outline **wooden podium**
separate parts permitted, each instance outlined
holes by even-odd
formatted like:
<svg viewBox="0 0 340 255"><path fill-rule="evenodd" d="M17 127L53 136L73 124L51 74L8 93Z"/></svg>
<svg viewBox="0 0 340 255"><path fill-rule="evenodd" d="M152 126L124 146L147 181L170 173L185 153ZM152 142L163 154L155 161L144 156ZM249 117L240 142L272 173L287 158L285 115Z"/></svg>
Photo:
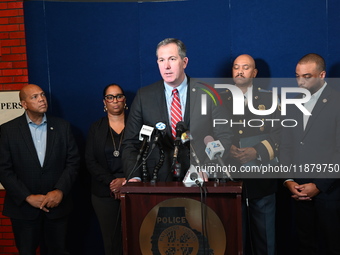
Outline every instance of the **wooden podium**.
<svg viewBox="0 0 340 255"><path fill-rule="evenodd" d="M242 254L242 217L241 204L242 182L237 182L218 183L212 182L205 183L205 189L195 186L188 187L181 182L140 183L132 182L121 188L121 197L123 244L124 255L185 254L190 254L238 255ZM178 212L182 215L173 215ZM185 252L179 250L185 248ZM203 198L204 204L200 203ZM206 222L201 220L207 218ZM202 244L205 252L203 252Z"/></svg>

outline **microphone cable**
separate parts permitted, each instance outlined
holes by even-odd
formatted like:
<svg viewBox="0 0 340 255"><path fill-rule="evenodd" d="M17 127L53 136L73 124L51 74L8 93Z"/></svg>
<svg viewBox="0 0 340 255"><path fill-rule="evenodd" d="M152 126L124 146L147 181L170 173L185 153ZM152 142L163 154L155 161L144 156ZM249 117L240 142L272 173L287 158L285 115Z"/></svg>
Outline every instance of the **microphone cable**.
<svg viewBox="0 0 340 255"><path fill-rule="evenodd" d="M207 228L207 207L206 203L207 197L207 190L205 185L204 184L204 180L202 184L198 182L198 179L196 183L199 186L200 190L201 210L201 215L202 235L202 239L204 255L209 255L209 240Z"/></svg>
<svg viewBox="0 0 340 255"><path fill-rule="evenodd" d="M149 147L149 145L147 145L143 153L142 160L142 178L143 182L147 182L148 180L148 171L146 161L147 157L151 154L148 155Z"/></svg>
<svg viewBox="0 0 340 255"><path fill-rule="evenodd" d="M249 237L250 249L252 254L254 254L254 249L253 242L251 222L250 211L249 202L247 186L248 185L244 184L245 196L245 200L247 211L247 218L248 222L247 223L248 233L249 231L248 236L246 232L245 235ZM245 248L245 243L244 246Z"/></svg>
<svg viewBox="0 0 340 255"><path fill-rule="evenodd" d="M139 160L140 159L136 160L135 166L134 164L133 170L130 173L126 179L128 183L129 178L130 180L132 175L132 174L136 172L139 167L142 166L143 162L147 160L153 151L155 147L156 146L152 146L151 149L148 154L139 165L137 165ZM164 160L164 158L162 163L163 165ZM164 156L164 152L163 150L163 154Z"/></svg>
<svg viewBox="0 0 340 255"><path fill-rule="evenodd" d="M163 149L161 145L159 143L158 145L160 152L160 157L159 161L155 167L153 172L153 176L151 182L153 182L153 183L157 181L158 176L158 172L159 170L163 165L165 158L165 154Z"/></svg>

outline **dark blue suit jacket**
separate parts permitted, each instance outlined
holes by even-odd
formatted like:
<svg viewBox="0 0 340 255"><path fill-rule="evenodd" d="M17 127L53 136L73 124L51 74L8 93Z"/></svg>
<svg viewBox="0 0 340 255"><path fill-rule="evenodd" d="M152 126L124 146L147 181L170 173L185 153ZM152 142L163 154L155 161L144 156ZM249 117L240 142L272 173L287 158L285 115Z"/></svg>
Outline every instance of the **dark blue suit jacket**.
<svg viewBox="0 0 340 255"><path fill-rule="evenodd" d="M55 189L60 189L63 193L63 198L58 207L52 208L46 214L50 219L62 217L70 213L72 209L72 202L69 194L77 174L80 159L77 146L71 131L70 125L67 121L51 116L47 116L47 139L45 159L42 167L41 167L27 122L25 114L1 125L0 154L0 181L6 189L6 193L3 214L11 218L31 220L37 218L42 211L38 208L34 208L25 201L26 197L32 194L45 194Z"/></svg>
<svg viewBox="0 0 340 255"><path fill-rule="evenodd" d="M287 107L287 119L295 119L299 124L295 127L291 127L283 128L282 135L282 141L280 149L280 162L284 165L290 166L291 164L299 167L301 164L304 168L305 163L311 170L312 164L335 164L338 168L340 165L340 93L331 88L330 85L327 85L318 100L307 123L305 130L303 128L303 114L296 106ZM317 196L319 199L334 200L340 200L340 186L339 181L340 173L333 174L330 178L321 178L330 176L323 172L319 173L313 172L306 172L301 175L295 175L300 178L295 180L300 184L314 182L321 192Z"/></svg>

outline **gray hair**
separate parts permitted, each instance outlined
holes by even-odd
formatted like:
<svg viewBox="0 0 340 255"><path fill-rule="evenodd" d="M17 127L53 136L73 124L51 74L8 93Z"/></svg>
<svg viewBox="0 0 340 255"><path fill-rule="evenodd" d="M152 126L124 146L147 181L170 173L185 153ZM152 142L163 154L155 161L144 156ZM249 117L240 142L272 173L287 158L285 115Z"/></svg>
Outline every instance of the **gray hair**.
<svg viewBox="0 0 340 255"><path fill-rule="evenodd" d="M158 49L162 46L164 46L173 43L177 45L178 49L178 51L179 55L182 59L186 57L186 47L184 43L181 40L173 38L167 38L163 40L157 45L156 51L156 55L158 58Z"/></svg>

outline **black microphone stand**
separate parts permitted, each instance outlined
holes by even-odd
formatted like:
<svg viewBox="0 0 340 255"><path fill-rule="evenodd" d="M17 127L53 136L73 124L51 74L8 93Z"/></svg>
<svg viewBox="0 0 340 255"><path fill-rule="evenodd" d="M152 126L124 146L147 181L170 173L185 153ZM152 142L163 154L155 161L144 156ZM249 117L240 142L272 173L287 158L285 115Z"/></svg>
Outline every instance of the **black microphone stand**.
<svg viewBox="0 0 340 255"><path fill-rule="evenodd" d="M143 182L147 182L149 178L148 177L148 171L146 161L148 154L149 149L149 145L147 145L143 154L142 161L142 176Z"/></svg>
<svg viewBox="0 0 340 255"><path fill-rule="evenodd" d="M161 145L162 144L157 143L160 151L160 157L159 161L155 167L153 173L153 177L151 181L153 183L155 183L157 180L158 176L158 172L159 170L162 166L164 162L165 158L165 154L163 149Z"/></svg>

